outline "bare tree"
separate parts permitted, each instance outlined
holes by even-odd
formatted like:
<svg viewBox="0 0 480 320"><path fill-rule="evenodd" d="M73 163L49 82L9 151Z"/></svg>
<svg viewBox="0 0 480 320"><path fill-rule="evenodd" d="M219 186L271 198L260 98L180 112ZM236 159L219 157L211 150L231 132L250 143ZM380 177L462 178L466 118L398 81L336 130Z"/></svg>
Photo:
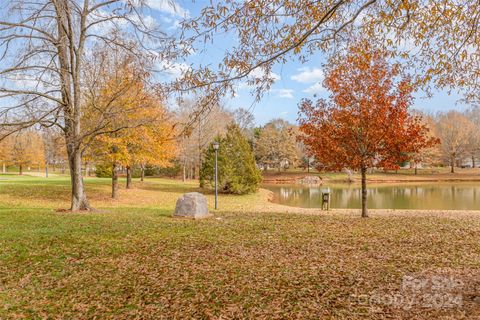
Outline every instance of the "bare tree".
<svg viewBox="0 0 480 320"><path fill-rule="evenodd" d="M476 166L476 159L480 153L480 106L476 105L466 111L466 116L468 117L475 127L469 138L469 143L468 152L471 157L472 167L475 168Z"/></svg>
<svg viewBox="0 0 480 320"><path fill-rule="evenodd" d="M0 123L2 123L2 136L6 136L18 130L39 123L44 126L56 126L61 129L65 137L72 188L71 210L89 210L90 206L87 197L82 176L82 154L85 142L95 135L104 133L103 126L93 131L85 132L82 123L84 107L83 100L85 85L83 78L86 58L96 43L101 43L115 50L127 52L134 57L140 57L146 52L158 51L166 37L156 26L146 23L142 11L144 1L124 0L8 0L3 6L0 21L0 100L7 106L0 108Z"/></svg>
<svg viewBox="0 0 480 320"><path fill-rule="evenodd" d="M50 166L51 164L54 168L59 165L65 165L67 160L64 140L62 134L60 130L54 127L43 128L42 133L44 145L45 169L45 176L48 178L50 170Z"/></svg>
<svg viewBox="0 0 480 320"><path fill-rule="evenodd" d="M186 100L181 103L178 113L179 122L183 124L183 133L179 139L179 160L183 169L183 179L189 178L192 179L199 178L199 174L202 163L205 148L211 143L214 138L226 132L227 127L233 120L231 114L218 104L208 107L209 112L200 114L195 117L195 122L191 123L192 115L192 110L197 110L205 107L202 105L196 105L194 100Z"/></svg>
<svg viewBox="0 0 480 320"><path fill-rule="evenodd" d="M462 157L466 156L469 149L470 137L475 132L475 127L471 121L461 113L455 111L451 111L445 114L439 114L436 126L436 134L440 141L439 149L444 161L448 162L451 168L451 173L454 173L454 169L456 162L462 159Z"/></svg>
<svg viewBox="0 0 480 320"><path fill-rule="evenodd" d="M274 119L265 125L260 132L259 138L256 142L255 154L258 161L265 169L270 166L277 167L279 171L289 165L295 165L299 157L299 153L296 137L296 128L286 121L282 119Z"/></svg>
<svg viewBox="0 0 480 320"><path fill-rule="evenodd" d="M254 116L249 110L242 108L236 108L232 113L233 119L236 124L243 130L246 131L252 131L255 125L255 120Z"/></svg>

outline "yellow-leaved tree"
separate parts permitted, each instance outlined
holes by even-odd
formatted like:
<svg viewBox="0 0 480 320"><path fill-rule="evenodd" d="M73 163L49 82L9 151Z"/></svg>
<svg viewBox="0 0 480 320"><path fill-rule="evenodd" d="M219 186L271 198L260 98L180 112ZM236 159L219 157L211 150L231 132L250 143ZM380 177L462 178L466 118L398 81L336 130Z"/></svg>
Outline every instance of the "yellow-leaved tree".
<svg viewBox="0 0 480 320"><path fill-rule="evenodd" d="M10 161L11 141L12 140L10 136L5 139L1 141L0 142L0 160L2 167L2 173L6 173L6 168Z"/></svg>
<svg viewBox="0 0 480 320"><path fill-rule="evenodd" d="M19 168L19 174L22 175L25 167L34 165L38 167L45 163L44 150L44 145L42 137L36 132L27 130L29 131L21 131L11 136L10 141L8 144L9 148L9 162Z"/></svg>
<svg viewBox="0 0 480 320"><path fill-rule="evenodd" d="M146 85L149 75L132 63L128 57L118 62L114 72L110 74L104 73L104 82L99 85L99 89L89 97L87 111L85 115L85 123L95 126L96 121L90 121L100 116L111 116L111 120L101 129L105 132L96 136L89 144L88 157L98 163L102 163L111 167L112 175L112 198L118 198L118 170L122 167L127 168L127 188L131 188L131 170L134 165L140 165L143 169L146 164L161 165L167 165L175 155L174 128L170 121L170 114L161 102L160 95Z"/></svg>
<svg viewBox="0 0 480 320"><path fill-rule="evenodd" d="M143 181L145 176L145 169L146 165L153 165L165 167L170 166L172 159L176 156L177 150L174 138L175 133L172 125L169 119L160 114L157 121L145 126L137 128L127 133L129 136L126 142L129 160L126 166L127 172L127 180L126 189L132 188L132 167L138 165L141 170L141 181ZM162 108L158 108L157 112L162 113Z"/></svg>

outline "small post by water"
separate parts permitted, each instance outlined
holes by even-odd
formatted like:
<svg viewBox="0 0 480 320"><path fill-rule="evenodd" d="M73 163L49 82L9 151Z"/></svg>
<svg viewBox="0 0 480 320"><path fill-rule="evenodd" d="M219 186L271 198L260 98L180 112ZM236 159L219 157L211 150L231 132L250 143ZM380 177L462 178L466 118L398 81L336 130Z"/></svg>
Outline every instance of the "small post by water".
<svg viewBox="0 0 480 320"><path fill-rule="evenodd" d="M215 141L213 144L213 147L215 151L215 208L217 211L218 207L218 188L217 183L218 185L218 156L219 142Z"/></svg>
<svg viewBox="0 0 480 320"><path fill-rule="evenodd" d="M322 192L322 207L321 205L322 210L329 210L330 208L330 193L328 192Z"/></svg>

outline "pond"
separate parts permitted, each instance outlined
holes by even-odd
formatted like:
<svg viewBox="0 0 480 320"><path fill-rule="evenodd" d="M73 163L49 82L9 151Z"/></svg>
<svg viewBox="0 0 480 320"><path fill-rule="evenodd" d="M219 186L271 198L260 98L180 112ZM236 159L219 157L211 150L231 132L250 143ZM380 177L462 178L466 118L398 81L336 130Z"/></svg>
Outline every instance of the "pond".
<svg viewBox="0 0 480 320"><path fill-rule="evenodd" d="M440 210L480 210L480 182L435 182L430 183L374 184L367 185L368 207L374 209L422 209L427 210L431 209ZM361 208L361 184L348 184L336 184L316 186L290 185L263 185L265 189L272 191L274 195L273 202L290 206L309 208L321 208L321 192L330 192L331 198L331 208Z"/></svg>

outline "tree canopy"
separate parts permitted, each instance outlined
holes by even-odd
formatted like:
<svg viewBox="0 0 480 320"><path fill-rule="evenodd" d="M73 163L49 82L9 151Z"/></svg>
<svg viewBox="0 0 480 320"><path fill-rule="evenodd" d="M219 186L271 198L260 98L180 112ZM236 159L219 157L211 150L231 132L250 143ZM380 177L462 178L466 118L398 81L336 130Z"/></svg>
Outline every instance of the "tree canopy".
<svg viewBox="0 0 480 320"><path fill-rule="evenodd" d="M283 0L259 0L251 1L228 0L204 5L200 15L186 20L183 24L184 32L183 40L195 48L206 42L216 43L218 33L231 35L238 39L236 45L227 49L222 61L215 65L204 65L195 72L188 73L183 81L184 86L207 86L209 90L225 92L232 88L232 81L246 79L253 85L257 100L274 82L272 67L294 60L305 62L318 52L334 55L359 37L365 37L368 41L389 49L391 56L399 57L413 66L412 71L416 71L416 82L428 86L431 82L440 87L458 88L463 87L469 99L479 101L479 83L478 65L480 58L478 29L480 16L480 3L464 0L447 0L422 2L409 0L357 0L353 1L335 0L318 1L302 0L295 1ZM260 72L253 72L257 68Z"/></svg>
<svg viewBox="0 0 480 320"><path fill-rule="evenodd" d="M260 130L259 135L255 143L255 153L258 163L265 167L270 166L280 169L289 165L295 165L299 159L299 151L296 142L296 128L285 120L281 119L274 119L268 123Z"/></svg>
<svg viewBox="0 0 480 320"><path fill-rule="evenodd" d="M421 2L409 0L332 0L320 1L298 0L228 0L203 4L197 16L185 15L179 25L180 31L173 37L160 28L160 24L149 21L148 8L149 1L117 0L41 0L32 2L25 0L6 0L0 15L0 99L2 103L0 110L0 139L31 126L57 127L64 136L72 187L71 210L86 210L90 209L82 178L82 155L91 142L101 135L109 135L139 125L133 120L114 127L117 116L110 107L97 109L94 117L88 115L87 105L92 104L112 105L110 99L116 100L118 91L113 90L107 100L100 101L98 88L105 85L105 71L116 72L106 58L113 56L128 57L133 65L143 72L152 68L152 60L163 70L170 68L173 61L186 64L181 76L171 83L153 86L147 81L141 85L152 87L163 94L174 93L175 97L197 93L195 107L190 111L182 133L191 132L191 127L197 122L200 130L202 117L220 103L222 97L234 91L239 81L246 80L253 90L257 102L275 81L272 70L275 65L293 61L305 62L319 52L335 56L359 38L388 50L388 56L404 62L405 68L416 71L410 82L428 89L431 85L453 89L463 89L467 100L480 102L480 75L478 66L480 61L478 28L480 19L480 3L466 0L445 0ZM229 47L224 49L220 61L193 63L187 59L203 51L207 53L207 43L218 43L218 35L226 35L237 40ZM130 81L127 75L124 82L117 81L119 90ZM192 167L199 167L202 161L200 155Z"/></svg>
<svg viewBox="0 0 480 320"><path fill-rule="evenodd" d="M412 87L409 77L399 77L399 65L390 65L387 61L387 55L384 51L369 47L367 43L361 42L350 47L346 55L332 59L325 78L325 85L331 93L330 100L320 99L315 103L307 99L301 101L299 115L301 139L309 149L309 153L317 159L319 169L341 170L347 168L362 171L362 216L367 216L366 197L366 170L371 167L398 168L398 163L408 159L409 155L433 144L437 141L427 135L428 129L419 116L412 115L408 109L412 102Z"/></svg>

